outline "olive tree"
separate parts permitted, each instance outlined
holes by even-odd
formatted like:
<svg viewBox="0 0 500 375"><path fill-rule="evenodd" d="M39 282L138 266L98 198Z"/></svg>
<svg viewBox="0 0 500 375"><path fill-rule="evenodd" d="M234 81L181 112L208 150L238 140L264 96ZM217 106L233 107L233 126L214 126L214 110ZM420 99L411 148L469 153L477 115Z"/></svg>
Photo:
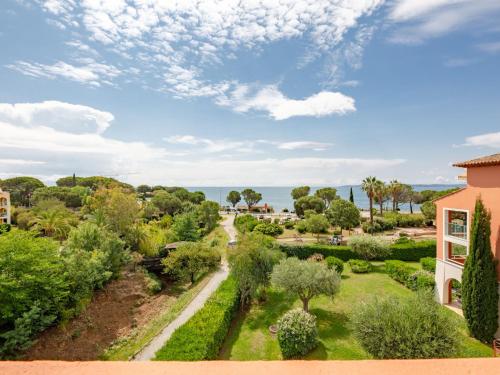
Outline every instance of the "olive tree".
<svg viewBox="0 0 500 375"><path fill-rule="evenodd" d="M301 260L294 257L282 260L279 264L275 266L271 278L272 284L290 293L294 293L298 295L302 302L304 311L308 312L309 306L309 301L314 297L322 294L333 297L338 292L340 285L340 277L337 272L328 268L327 265L321 262L316 262Z"/></svg>
<svg viewBox="0 0 500 375"><path fill-rule="evenodd" d="M348 243L354 253L355 253L363 259L368 260L379 258L381 258L389 254L390 250L387 242L377 237L366 235L359 235L350 237Z"/></svg>

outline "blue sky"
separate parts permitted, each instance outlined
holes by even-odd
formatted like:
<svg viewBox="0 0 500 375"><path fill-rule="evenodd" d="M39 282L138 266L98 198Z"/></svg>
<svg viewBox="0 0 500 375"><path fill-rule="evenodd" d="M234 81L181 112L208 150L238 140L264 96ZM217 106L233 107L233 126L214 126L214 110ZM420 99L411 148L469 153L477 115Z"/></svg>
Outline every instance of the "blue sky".
<svg viewBox="0 0 500 375"><path fill-rule="evenodd" d="M500 151L500 0L454 0L274 1L34 0L4 0L0 12L0 178L33 174L48 183L68 174L86 175L103 174L137 184L141 183L190 186L251 185L266 186L355 184L369 174L385 180L397 179L411 183L454 183L458 171L450 163Z"/></svg>

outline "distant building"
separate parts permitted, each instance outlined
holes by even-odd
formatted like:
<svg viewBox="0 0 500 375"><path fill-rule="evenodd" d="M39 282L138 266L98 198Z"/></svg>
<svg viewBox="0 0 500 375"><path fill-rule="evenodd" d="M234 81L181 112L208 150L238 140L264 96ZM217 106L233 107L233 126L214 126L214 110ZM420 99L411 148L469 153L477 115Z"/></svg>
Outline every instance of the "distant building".
<svg viewBox="0 0 500 375"><path fill-rule="evenodd" d="M2 191L1 187L0 190L0 224L4 224L5 223L10 224L11 222L11 214L10 197L10 193Z"/></svg>
<svg viewBox="0 0 500 375"><path fill-rule="evenodd" d="M436 285L439 302L443 304L450 304L460 308L461 304L456 281L461 282L464 264L469 252L471 229L476 200L480 196L485 206L491 213L491 246L494 257L500 260L500 154L493 155L455 164L453 166L466 168L466 174L458 177L467 181L467 187L435 200L436 212L437 239ZM500 284L500 265L497 265L497 280ZM496 335L500 337L500 329Z"/></svg>

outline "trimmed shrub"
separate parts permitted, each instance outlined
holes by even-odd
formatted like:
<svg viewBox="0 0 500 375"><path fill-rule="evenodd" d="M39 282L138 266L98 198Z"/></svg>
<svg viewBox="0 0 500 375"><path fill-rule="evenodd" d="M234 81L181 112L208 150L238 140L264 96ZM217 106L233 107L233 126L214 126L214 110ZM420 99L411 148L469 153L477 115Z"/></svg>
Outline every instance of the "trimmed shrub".
<svg viewBox="0 0 500 375"><path fill-rule="evenodd" d="M430 272L435 273L436 265L436 259L431 257L425 257L420 259L420 263L423 269Z"/></svg>
<svg viewBox="0 0 500 375"><path fill-rule="evenodd" d="M430 272L423 270L418 270L409 276L405 285L410 289L415 291L423 289L434 290L435 286L435 281L434 274Z"/></svg>
<svg viewBox="0 0 500 375"><path fill-rule="evenodd" d="M298 221L295 225L296 230L301 234L306 233L307 229L307 228L306 224L304 220Z"/></svg>
<svg viewBox="0 0 500 375"><path fill-rule="evenodd" d="M287 229L293 229L295 227L295 223L289 220L284 222L284 227Z"/></svg>
<svg viewBox="0 0 500 375"><path fill-rule="evenodd" d="M253 231L259 232L269 236L276 237L282 234L284 230L283 229L280 225L273 223L260 223L254 227Z"/></svg>
<svg viewBox="0 0 500 375"><path fill-rule="evenodd" d="M315 316L308 313L301 309L295 309L287 312L278 322L278 341L282 354L285 359L303 356L316 347L318 343L318 335Z"/></svg>
<svg viewBox="0 0 500 375"><path fill-rule="evenodd" d="M416 271L416 269L406 263L402 261L396 260L386 260L385 263L385 269L388 275L395 280L405 285L407 285L409 279L411 275L413 275Z"/></svg>
<svg viewBox="0 0 500 375"><path fill-rule="evenodd" d="M405 228L410 227L420 227L424 225L425 219L424 215L420 214L403 214L396 212L385 212L384 215L384 219L392 222L394 226Z"/></svg>
<svg viewBox="0 0 500 375"><path fill-rule="evenodd" d="M329 256L334 256L346 262L351 259L360 259L359 255L353 252L350 246L339 246L316 244L305 244L297 245L281 244L280 248L288 257L296 257L300 259L306 259L310 256L316 253L322 254L325 258ZM423 241L400 244L393 244L389 246L389 251L388 255L378 258L374 260L380 260L393 259L405 261L418 261L422 258L427 257L435 257L436 253L436 243L433 239L427 241Z"/></svg>
<svg viewBox="0 0 500 375"><path fill-rule="evenodd" d="M419 292L408 298L391 298L380 300L376 299L369 303L363 303L355 309L351 320L354 334L365 350L376 358L383 359L406 359L441 358L451 357L455 355L459 344L458 339L459 335L456 323L449 314L433 300L433 294L429 292Z"/></svg>
<svg viewBox="0 0 500 375"><path fill-rule="evenodd" d="M341 275L344 269L344 262L340 259L333 256L330 256L325 259L325 260L327 264L328 268L333 269L340 275Z"/></svg>
<svg viewBox="0 0 500 375"><path fill-rule="evenodd" d="M222 283L219 287L200 310L193 315L187 322L176 330L167 342L156 354L155 360L197 361L215 359L217 356L227 334L229 330L231 322L239 306L239 297L238 288L234 278L230 277Z"/></svg>
<svg viewBox="0 0 500 375"><path fill-rule="evenodd" d="M371 272L372 268L372 266L368 261L356 259L350 259L348 263L353 273L367 273Z"/></svg>

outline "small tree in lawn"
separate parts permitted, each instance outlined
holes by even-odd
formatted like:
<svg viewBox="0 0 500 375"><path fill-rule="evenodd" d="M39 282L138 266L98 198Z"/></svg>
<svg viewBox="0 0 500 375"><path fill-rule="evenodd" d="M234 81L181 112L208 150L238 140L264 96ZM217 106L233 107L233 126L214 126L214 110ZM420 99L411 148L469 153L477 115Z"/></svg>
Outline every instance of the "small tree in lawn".
<svg viewBox="0 0 500 375"><path fill-rule="evenodd" d="M256 192L252 189L244 189L241 194L243 198L247 204L248 208L248 211L251 211L251 208L259 202L260 202L262 198L261 194Z"/></svg>
<svg viewBox="0 0 500 375"><path fill-rule="evenodd" d="M317 239L317 242L319 242L320 234L328 231L330 225L327 219L324 215L320 214L311 214L305 221L306 230L311 233L316 235Z"/></svg>
<svg viewBox="0 0 500 375"><path fill-rule="evenodd" d="M330 207L325 213L325 214L331 225L335 227L339 227L342 229L350 230L355 227L359 225L361 219L359 210L352 202L341 199L337 199L332 203Z"/></svg>
<svg viewBox="0 0 500 375"><path fill-rule="evenodd" d="M237 191L230 191L227 196L226 201L230 203L231 203L233 208L241 201L241 194Z"/></svg>
<svg viewBox="0 0 500 375"><path fill-rule="evenodd" d="M279 264L275 266L271 278L272 284L290 293L294 293L298 295L302 302L304 311L308 312L309 306L309 301L314 297L321 294L327 295L332 297L338 292L340 285L340 277L334 270L330 270L327 265L322 262L303 261L293 257L282 260Z"/></svg>
<svg viewBox="0 0 500 375"><path fill-rule="evenodd" d="M388 244L380 238L372 236L364 235L350 237L348 242L353 252L365 260L379 259L389 254L390 250Z"/></svg>
<svg viewBox="0 0 500 375"><path fill-rule="evenodd" d="M481 199L477 198L471 231L470 246L469 254L466 259L462 277L462 300L463 312L471 335L483 342L491 342L498 327L498 286L496 278L495 263L491 249L491 240L490 242L491 228L490 224L491 216L486 209Z"/></svg>

